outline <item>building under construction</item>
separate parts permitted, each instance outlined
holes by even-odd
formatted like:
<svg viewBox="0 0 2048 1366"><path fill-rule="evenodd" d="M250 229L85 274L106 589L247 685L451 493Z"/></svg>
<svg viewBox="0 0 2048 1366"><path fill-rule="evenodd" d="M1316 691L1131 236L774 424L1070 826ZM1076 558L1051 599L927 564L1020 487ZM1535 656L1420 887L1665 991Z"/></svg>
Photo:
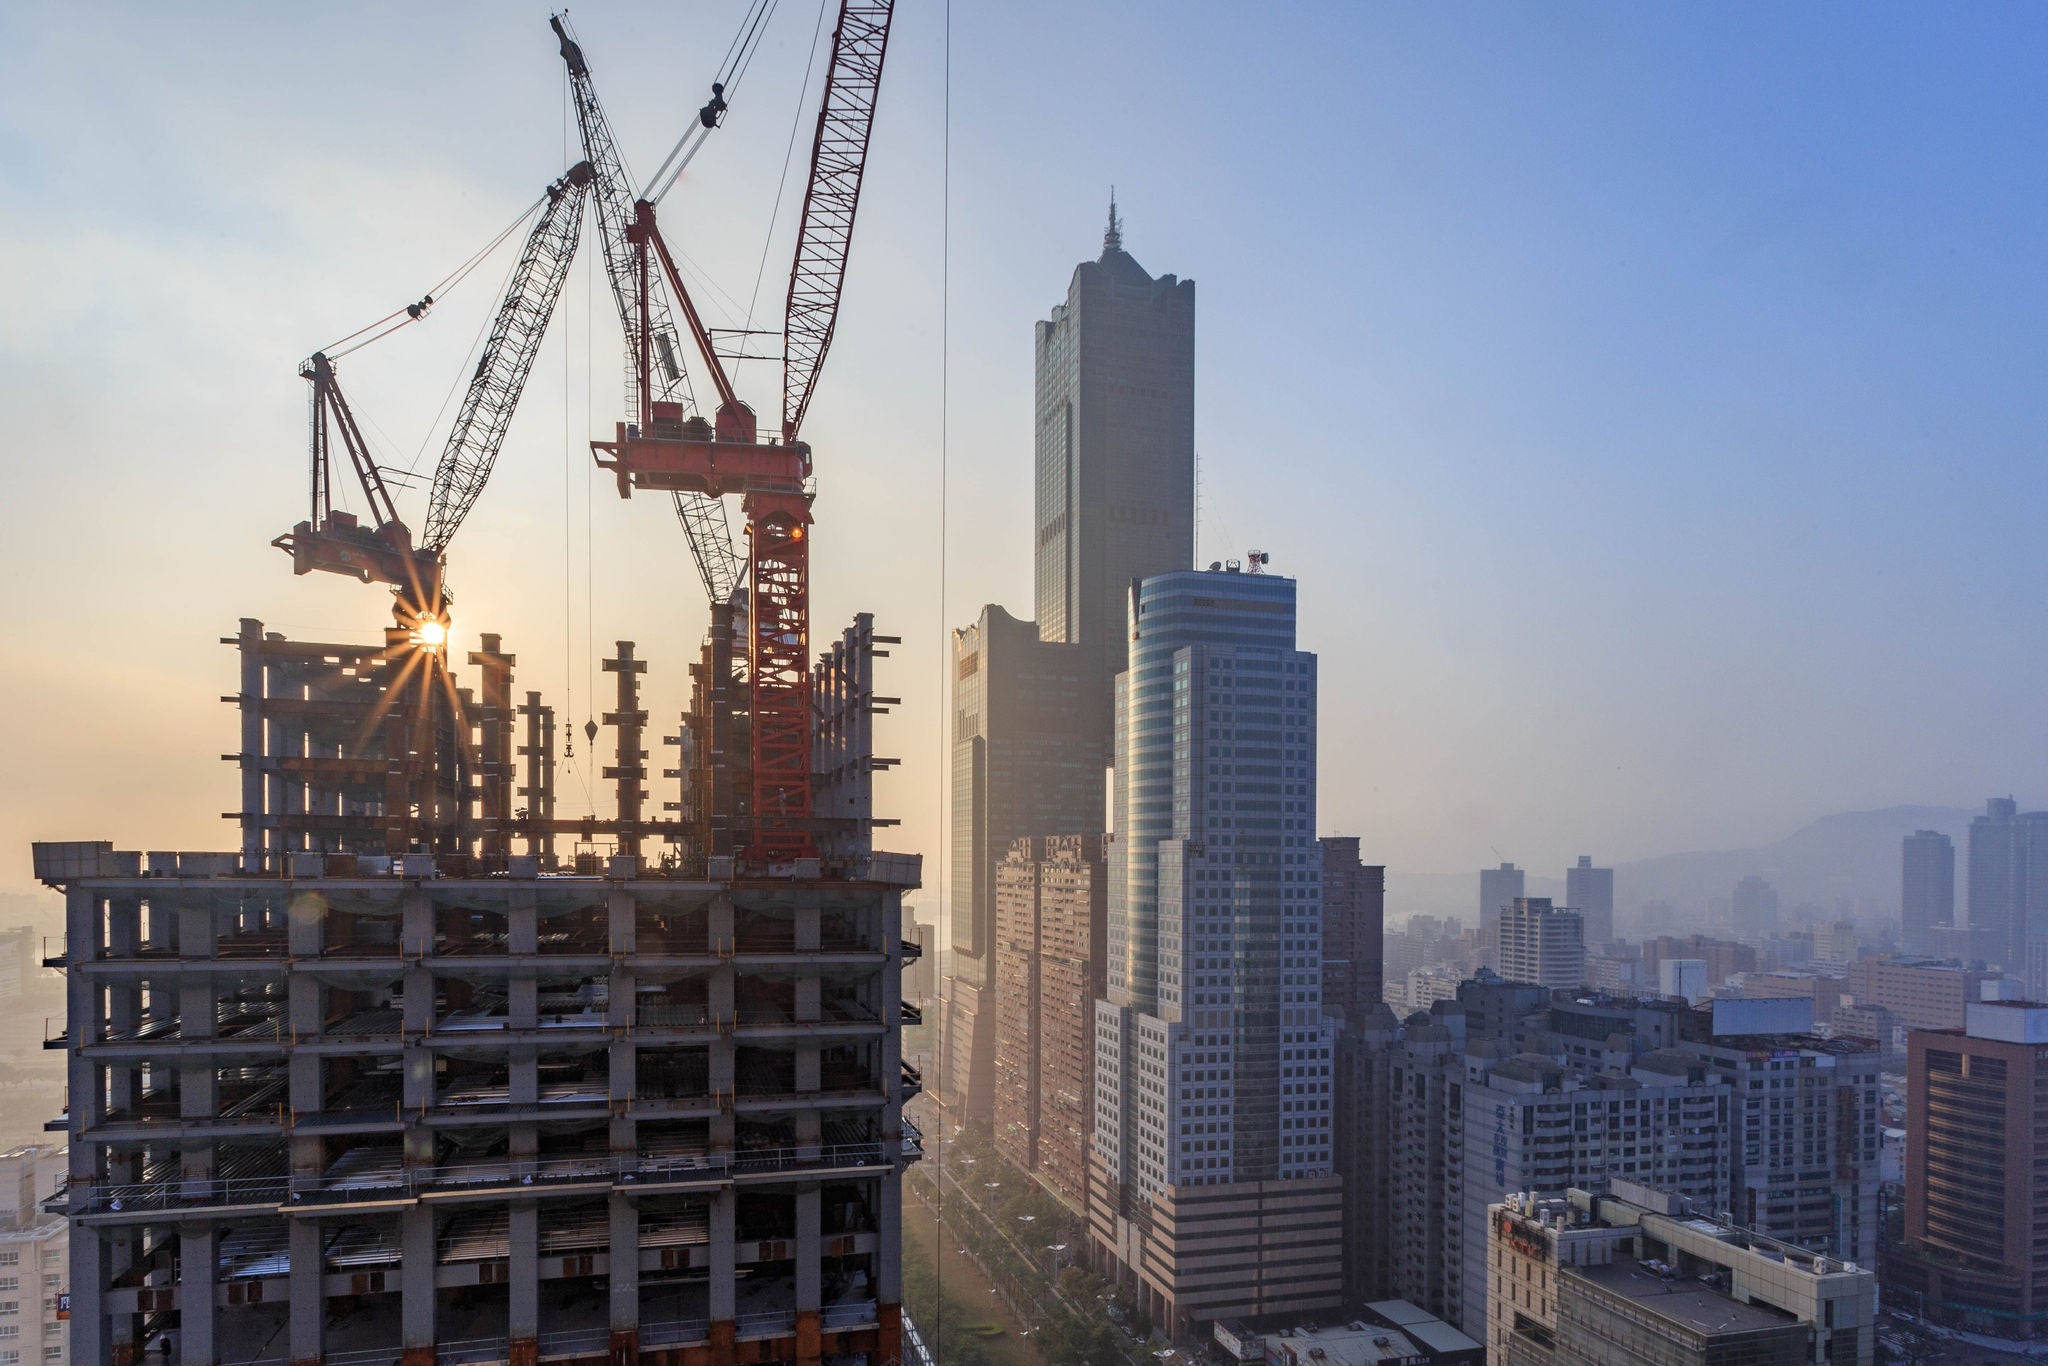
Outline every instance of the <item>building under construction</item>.
<svg viewBox="0 0 2048 1366"><path fill-rule="evenodd" d="M131 1363L156 1350L185 1363L431 1362L898 1360L900 1173L921 1148L900 1107L919 1081L899 1060L901 891L917 884L917 859L869 852L867 731L877 639L863 619L815 669L820 789L845 815L817 817L819 854L772 867L702 850L686 819L645 820L634 652L620 646L613 819L555 820L546 742L517 747L508 656L480 651L485 696L391 721L386 653L287 643L245 622L242 647L242 849L228 853L133 853L104 844L37 845L37 873L68 897L68 1003L70 1183L55 1205L73 1218L71 1328L75 1360ZM529 698L523 724L545 738L549 714Z"/></svg>
<svg viewBox="0 0 2048 1366"><path fill-rule="evenodd" d="M921 1080L900 1058L903 892L918 885L919 859L873 851L873 754L874 661L889 643L865 615L814 656L809 615L810 449L797 434L833 332L892 0L840 0L783 326L784 409L777 435L761 441L655 225L655 206L725 111L764 22L758 2L690 131L637 197L566 22L553 21L573 92L585 157L547 187L436 468L422 537L403 524L337 380L336 360L426 315L434 294L312 356L312 514L278 541L295 565L392 585L396 622L375 645L294 642L249 619L225 642L239 653L236 848L227 852L131 852L100 841L35 846L36 874L67 897L67 1032L49 1043L69 1053L69 1183L48 1205L71 1218L70 1330L75 1361L133 1366L152 1353L193 1366L794 1362L901 1362L900 1181L921 1140L901 1111ZM670 767L650 769L642 658L628 641L602 664L615 681L613 708L573 737L537 692L515 689L516 658L491 634L460 668L451 657L445 552L487 479L576 251L586 206L597 225L628 348L627 419L593 451L620 487L671 494L712 604ZM563 815L556 804L556 757L580 741L609 789L611 814ZM714 420L697 412L681 362L685 338L718 397ZM337 508L333 484L344 454L368 502L370 523ZM721 499L740 496L747 552L734 548Z"/></svg>

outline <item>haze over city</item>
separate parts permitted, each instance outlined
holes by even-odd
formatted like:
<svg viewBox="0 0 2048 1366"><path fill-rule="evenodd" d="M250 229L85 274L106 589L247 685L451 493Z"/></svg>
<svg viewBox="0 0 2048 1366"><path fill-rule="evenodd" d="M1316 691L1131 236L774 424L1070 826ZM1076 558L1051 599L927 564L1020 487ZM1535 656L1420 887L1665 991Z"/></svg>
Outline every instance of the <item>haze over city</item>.
<svg viewBox="0 0 2048 1366"><path fill-rule="evenodd" d="M952 5L951 0L618 0L571 12L484 3L255 9L203 0L0 12L0 410L8 414L0 655L0 1136L0 1366L1794 1366L2018 1366L2048 1340L2048 655L2034 623L2048 410L2048 14L2036 7L1299 4Z"/></svg>
<svg viewBox="0 0 2048 1366"><path fill-rule="evenodd" d="M2029 520L2041 497L2043 222L2040 16L2029 9L1806 8L1745 16L1591 6L1444 10L1050 6L953 14L949 464L940 510L942 14L920 7L901 16L844 325L811 424L821 459L821 621L865 605L904 640L885 677L906 704L884 727L906 847L937 850L935 707L942 633L990 601L1029 602L1030 328L1099 239L1113 183L1137 260L1197 281L1201 561L1263 549L1301 584L1303 643L1323 656L1321 823L1363 833L1400 876L1510 858L1546 870L1589 847L1612 859L1768 842L1827 812L1913 802L1964 806L2024 783L2044 750L2040 636L2022 625L2045 554ZM230 658L214 641L246 613L299 637L355 639L376 609L354 585L293 579L267 541L302 513L304 396L297 360L420 290L500 227L562 167L563 80L540 15L483 6L275 12L15 7L0 23L0 214L11 268L0 398L13 418L11 516L0 550L16 609L1 663L10 705L0 823L0 881L24 887L28 839L87 832L205 848L221 839ZM656 620L692 640L703 612L673 520L654 497L621 504L591 473L581 443L614 420L617 327L579 266L492 485L452 559L458 644L500 629L532 678L586 692L587 661ZM682 249L718 281L753 279L813 14L776 15L760 69L670 211ZM629 161L649 167L702 85L741 6L605 7L588 12ZM359 357L349 375L382 450L410 464L487 307L495 265L411 333ZM680 658L651 680L657 711L680 705ZM707 306L737 324L745 298Z"/></svg>

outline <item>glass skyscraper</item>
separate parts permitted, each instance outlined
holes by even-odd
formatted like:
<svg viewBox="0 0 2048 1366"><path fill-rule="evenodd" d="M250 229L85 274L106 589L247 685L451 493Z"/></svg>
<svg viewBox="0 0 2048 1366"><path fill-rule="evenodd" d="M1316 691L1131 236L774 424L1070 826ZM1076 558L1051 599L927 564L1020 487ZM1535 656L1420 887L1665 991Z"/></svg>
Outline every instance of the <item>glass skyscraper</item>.
<svg viewBox="0 0 2048 1366"><path fill-rule="evenodd" d="M1283 577L1225 571L1179 571L1145 579L1128 594L1129 669L1118 677L1107 927L1107 999L1097 1004L1094 1233L1147 1293L1156 1315L1181 1326L1225 1317L1330 1307L1341 1293L1341 1203L1332 1165L1332 1026L1322 1017L1320 851L1315 834L1317 659L1295 647L1295 581Z"/></svg>

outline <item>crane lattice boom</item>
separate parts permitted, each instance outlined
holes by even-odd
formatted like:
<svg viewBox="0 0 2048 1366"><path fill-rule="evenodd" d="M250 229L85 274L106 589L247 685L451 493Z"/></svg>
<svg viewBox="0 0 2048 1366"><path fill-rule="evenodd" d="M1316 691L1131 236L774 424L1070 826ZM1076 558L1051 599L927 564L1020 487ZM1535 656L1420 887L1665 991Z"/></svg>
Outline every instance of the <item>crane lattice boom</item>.
<svg viewBox="0 0 2048 1366"><path fill-rule="evenodd" d="M592 164L583 160L549 188L547 202L528 237L436 469L421 549L437 556L444 551L485 486L563 288L579 241L585 194L593 179Z"/></svg>
<svg viewBox="0 0 2048 1366"><path fill-rule="evenodd" d="M626 353L626 410L645 430L651 423L654 402L696 405L689 378L678 351L670 299L657 274L643 271L636 240L641 214L630 189L632 183L595 90L587 60L558 15L550 19L568 70L584 153L596 173L592 194L607 276L623 328ZM723 503L699 492L675 491L671 494L707 592L714 602L727 602L745 574L745 564L735 549Z"/></svg>
<svg viewBox="0 0 2048 1366"><path fill-rule="evenodd" d="M843 0L825 83L786 304L783 440L794 443L833 335L859 198L894 0Z"/></svg>

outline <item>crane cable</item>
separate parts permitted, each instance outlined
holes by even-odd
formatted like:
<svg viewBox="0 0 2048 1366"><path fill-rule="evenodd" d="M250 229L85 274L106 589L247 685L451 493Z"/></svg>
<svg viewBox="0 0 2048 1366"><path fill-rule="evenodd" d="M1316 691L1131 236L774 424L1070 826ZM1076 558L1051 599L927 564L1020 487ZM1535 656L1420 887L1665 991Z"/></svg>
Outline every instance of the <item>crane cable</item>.
<svg viewBox="0 0 2048 1366"><path fill-rule="evenodd" d="M419 301L402 307L320 349L331 362L350 354L425 316L431 307L463 282L475 268L530 219L549 198L545 191L489 242L428 290Z"/></svg>
<svg viewBox="0 0 2048 1366"><path fill-rule="evenodd" d="M754 0L712 83L713 97L683 134L649 179L640 198L657 205L673 185L722 118L751 63L779 0Z"/></svg>

